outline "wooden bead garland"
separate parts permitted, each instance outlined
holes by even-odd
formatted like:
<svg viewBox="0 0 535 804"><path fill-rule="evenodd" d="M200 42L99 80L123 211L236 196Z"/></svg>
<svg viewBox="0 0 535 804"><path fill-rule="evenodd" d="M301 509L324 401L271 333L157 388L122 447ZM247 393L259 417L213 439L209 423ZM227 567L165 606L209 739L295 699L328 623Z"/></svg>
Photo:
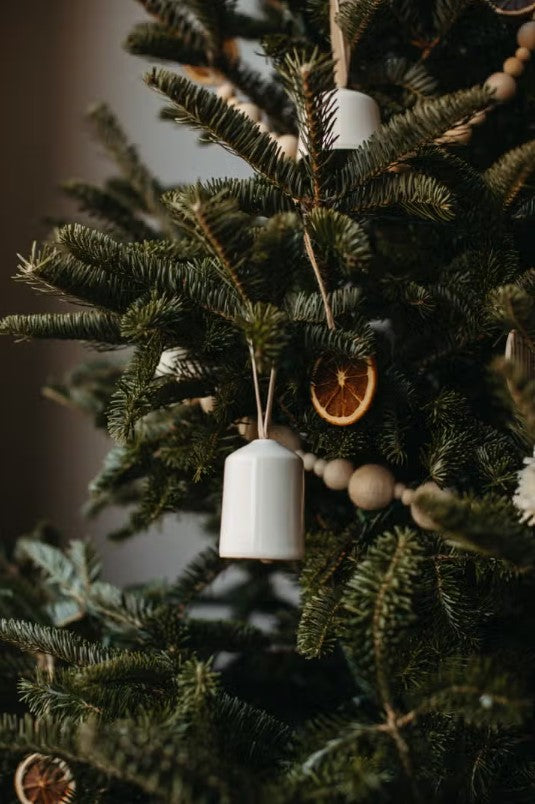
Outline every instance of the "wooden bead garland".
<svg viewBox="0 0 535 804"><path fill-rule="evenodd" d="M435 525L429 517L419 509L415 500L418 492L431 490L444 496L450 493L440 489L432 480L414 489L409 488L402 482L397 482L389 469L379 464L366 464L357 468L347 459L337 458L330 461L318 457L313 453L301 450L301 439L297 433L285 425L272 425L268 436L294 451L303 461L305 470L313 473L318 477L322 478L326 486L333 491L347 491L352 502L362 510L375 511L386 507L395 499L410 508L411 514L416 524L426 530L436 530ZM236 424L240 433L246 440L251 441L259 437L254 417L243 417Z"/></svg>
<svg viewBox="0 0 535 804"><path fill-rule="evenodd" d="M523 74L526 62L531 59L531 51L535 50L535 21L529 21L520 26L517 33L517 42L519 46L514 55L504 61L502 72L496 72L487 78L484 85L494 92L493 99L494 103L503 103L512 99L517 91L516 79ZM472 126L481 124L486 118L486 111L481 111L466 122L461 121L435 141L439 144L459 145L468 143L472 135L467 130Z"/></svg>

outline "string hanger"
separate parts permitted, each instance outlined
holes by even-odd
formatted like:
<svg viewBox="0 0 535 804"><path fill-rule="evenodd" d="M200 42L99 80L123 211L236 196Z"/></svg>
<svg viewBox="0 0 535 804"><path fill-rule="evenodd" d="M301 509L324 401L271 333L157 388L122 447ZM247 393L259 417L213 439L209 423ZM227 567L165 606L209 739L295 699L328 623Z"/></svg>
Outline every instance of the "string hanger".
<svg viewBox="0 0 535 804"><path fill-rule="evenodd" d="M334 75L335 85L339 88L347 88L350 56L350 48L336 19L344 0L329 0L329 10L330 30L331 46L334 62Z"/></svg>
<svg viewBox="0 0 535 804"><path fill-rule="evenodd" d="M260 386L253 345L251 341L248 341L250 355L257 412L257 421L258 435L259 439L268 439L271 422L274 397L275 388L276 372L275 366L272 366L270 373L265 413L263 411L260 390Z"/></svg>

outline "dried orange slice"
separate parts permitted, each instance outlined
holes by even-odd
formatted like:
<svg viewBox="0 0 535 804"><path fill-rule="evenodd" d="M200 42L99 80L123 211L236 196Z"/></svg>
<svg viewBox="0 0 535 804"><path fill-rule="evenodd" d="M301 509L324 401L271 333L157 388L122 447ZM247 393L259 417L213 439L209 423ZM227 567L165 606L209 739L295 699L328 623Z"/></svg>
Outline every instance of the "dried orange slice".
<svg viewBox="0 0 535 804"><path fill-rule="evenodd" d="M183 65L186 73L191 80L204 85L217 85L225 82L225 76L217 69L209 66L187 65ZM239 49L236 39L226 39L223 43L222 52L232 64L238 60L239 54Z"/></svg>
<svg viewBox="0 0 535 804"><path fill-rule="evenodd" d="M518 16L527 14L535 9L535 3L530 0L490 0L490 3L498 13L511 16Z"/></svg>
<svg viewBox="0 0 535 804"><path fill-rule="evenodd" d="M19 800L23 804L65 804L72 800L76 787L75 782L69 767L64 761L58 758L34 753L26 757L17 768L14 781L15 791Z"/></svg>
<svg viewBox="0 0 535 804"><path fill-rule="evenodd" d="M314 367L311 386L311 395L314 408L323 419L334 425L341 426L351 425L360 419L369 409L375 393L377 382L377 368L374 358L350 359L329 355L319 358Z"/></svg>

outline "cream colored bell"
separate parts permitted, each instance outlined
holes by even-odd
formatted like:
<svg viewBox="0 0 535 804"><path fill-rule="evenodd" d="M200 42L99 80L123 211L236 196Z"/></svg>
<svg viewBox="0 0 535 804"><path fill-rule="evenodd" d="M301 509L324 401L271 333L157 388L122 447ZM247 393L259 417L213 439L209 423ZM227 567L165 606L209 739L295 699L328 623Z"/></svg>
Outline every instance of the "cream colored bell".
<svg viewBox="0 0 535 804"><path fill-rule="evenodd" d="M334 139L332 147L335 150L352 150L357 148L371 136L381 125L380 110L378 105L373 98L364 93L342 87L338 87L334 95L335 111L332 132ZM301 157L307 155L307 150L303 137L299 137L298 151Z"/></svg>
<svg viewBox="0 0 535 804"><path fill-rule="evenodd" d="M226 558L277 560L294 560L303 558L304 552L303 520L304 514L304 470L301 458L272 439L257 439L229 455L225 461L220 543L220 556Z"/></svg>
<svg viewBox="0 0 535 804"><path fill-rule="evenodd" d="M353 90L341 87L336 90L335 98L336 112L334 120L333 133L336 139L333 145L333 149L356 149L374 133L381 126L380 109L375 100L366 94Z"/></svg>

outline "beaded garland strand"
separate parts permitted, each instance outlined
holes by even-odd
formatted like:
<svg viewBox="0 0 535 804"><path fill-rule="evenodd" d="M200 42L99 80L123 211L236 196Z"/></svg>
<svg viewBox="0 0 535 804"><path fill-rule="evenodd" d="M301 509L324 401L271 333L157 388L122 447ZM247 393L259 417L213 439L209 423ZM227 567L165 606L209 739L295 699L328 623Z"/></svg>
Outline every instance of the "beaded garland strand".
<svg viewBox="0 0 535 804"><path fill-rule="evenodd" d="M423 490L442 495L449 495L449 492L442 489L433 481L429 481L414 489L409 488L403 483L397 481L389 469L379 464L365 464L357 468L348 460L339 458L328 461L310 452L305 452L301 449L302 445L300 436L288 427L283 425L272 425L269 431L269 437L301 456L305 471L311 471L322 480L329 489L337 491L346 491L354 505L362 510L371 511L385 508L395 499L400 500L402 504L409 507L413 519L417 525L426 530L435 530L435 525L429 516L419 509L415 500L417 493ZM246 417L237 423L238 431L248 442L257 438L256 422L251 417Z"/></svg>

